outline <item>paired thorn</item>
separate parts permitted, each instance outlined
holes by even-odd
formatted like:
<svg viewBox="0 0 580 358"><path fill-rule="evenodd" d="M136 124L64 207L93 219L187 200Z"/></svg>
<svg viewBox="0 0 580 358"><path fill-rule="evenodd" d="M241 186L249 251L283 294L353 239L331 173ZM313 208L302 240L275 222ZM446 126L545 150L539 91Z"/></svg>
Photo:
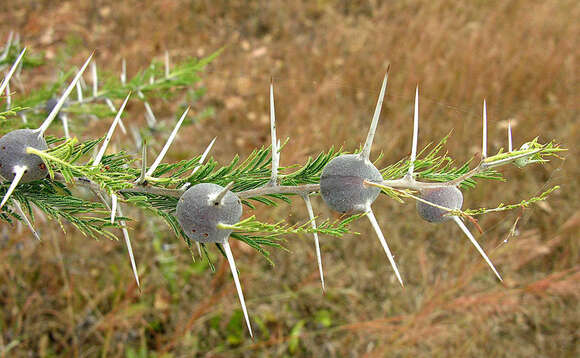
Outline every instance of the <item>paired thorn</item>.
<svg viewBox="0 0 580 358"><path fill-rule="evenodd" d="M77 99L80 104L81 103L83 102L83 94L81 85L81 81L80 81L76 83Z"/></svg>
<svg viewBox="0 0 580 358"><path fill-rule="evenodd" d="M127 248L129 255L132 268L134 276L135 279L138 287L140 290L140 283L138 273L134 256L131 243L130 238L128 231L126 227L126 222L124 221L119 222L122 226L122 231ZM120 205L118 208L119 215L123 216L123 214ZM116 198L115 194L113 196Z"/></svg>
<svg viewBox="0 0 580 358"><path fill-rule="evenodd" d="M13 192L14 190L21 180L25 172L28 168L25 166L18 166L18 165L14 167L14 177L4 197L0 203L0 209L4 206Z"/></svg>
<svg viewBox="0 0 580 358"><path fill-rule="evenodd" d="M170 60L169 53L166 49L165 54L165 77L168 78L170 73Z"/></svg>
<svg viewBox="0 0 580 358"><path fill-rule="evenodd" d="M468 229L458 216L454 216L453 219L455 222L468 238L495 274L500 281L504 281L500 275L495 268L491 261Z"/></svg>
<svg viewBox="0 0 580 358"><path fill-rule="evenodd" d="M11 96L10 81L8 81L6 85L6 90L5 88L6 96L6 108L8 111L11 107Z"/></svg>
<svg viewBox="0 0 580 358"><path fill-rule="evenodd" d="M215 205L219 205L221 204L223 199L227 193L234 185L234 181L228 183L216 196L210 199L210 201Z"/></svg>
<svg viewBox="0 0 580 358"><path fill-rule="evenodd" d="M98 91L98 75L97 70L96 61L93 61L91 64L92 80L92 87L93 97L97 97Z"/></svg>
<svg viewBox="0 0 580 358"><path fill-rule="evenodd" d="M141 172L139 177L136 181L137 184L143 183L145 181L147 168L147 142L143 141L141 146L142 152L141 168Z"/></svg>
<svg viewBox="0 0 580 358"><path fill-rule="evenodd" d="M271 137L272 143L271 147L272 155L271 153L272 161L271 172L271 176L269 184L271 186L277 186L277 177L280 157L279 152L279 143L276 138L275 108L274 102L273 83L271 78L270 89L270 121Z"/></svg>
<svg viewBox="0 0 580 358"><path fill-rule="evenodd" d="M92 58L94 54L94 51L88 58L80 70L79 70L74 78L61 97L53 108L49 115L38 129L40 138L44 133L51 123L56 117L61 108L71 92L76 85Z"/></svg>
<svg viewBox="0 0 580 358"><path fill-rule="evenodd" d="M232 252L228 241L226 240L222 245L228 261L231 270L235 285L245 319L251 337L253 340L253 334L250 322L248 313L246 307L245 301L242 290L238 275L236 266Z"/></svg>
<svg viewBox="0 0 580 358"><path fill-rule="evenodd" d="M138 287L140 288L140 283L137 270L133 252L128 231L126 227L126 221L120 221L121 227L123 234L125 243L128 251L133 273ZM122 210L120 205L115 208L114 210L113 206L116 205L117 197L113 194L111 197L111 207L108 203L103 194L100 190L93 190L93 191L107 208L111 208L112 212L111 213L113 216L113 209L115 213L118 211L119 215L123 216Z"/></svg>
<svg viewBox="0 0 580 358"><path fill-rule="evenodd" d="M415 95L414 109L413 126L412 150L411 152L410 163L409 169L407 174L409 178L412 178L414 170L414 166L416 158L418 135L419 110L418 97L419 93L417 84Z"/></svg>
<svg viewBox="0 0 580 358"><path fill-rule="evenodd" d="M127 74L126 67L126 60L124 57L122 60L121 68L121 72L120 79L122 84L125 85L126 83L126 79L127 77L126 72Z"/></svg>
<svg viewBox="0 0 580 358"><path fill-rule="evenodd" d="M3 61L8 55L10 48L12 45L14 35L14 31L10 31L7 41L4 47L3 52L0 56L0 61Z"/></svg>
<svg viewBox="0 0 580 358"><path fill-rule="evenodd" d="M70 139L70 136L68 124L68 116L65 114L63 113L59 116L63 125L63 128L65 136L66 139Z"/></svg>
<svg viewBox="0 0 580 358"><path fill-rule="evenodd" d="M26 51L26 48L24 48L13 64L9 71L0 85L0 93L4 93L3 92L8 85L8 83L13 75L24 55Z"/></svg>
<svg viewBox="0 0 580 358"><path fill-rule="evenodd" d="M111 197L111 213L110 220L111 224L114 224L117 210L118 202L118 198L116 194L112 194Z"/></svg>
<svg viewBox="0 0 580 358"><path fill-rule="evenodd" d="M483 124L482 145L482 157L484 160L487 156L487 114L486 105L486 101L484 98L483 103Z"/></svg>
<svg viewBox="0 0 580 358"><path fill-rule="evenodd" d="M196 241L196 244L199 256L201 257L199 258L203 258L202 252L201 250L201 246L200 242Z"/></svg>
<svg viewBox="0 0 580 358"><path fill-rule="evenodd" d="M317 259L318 266L321 282L323 293L325 292L325 287L323 270L321 257L321 253L318 234L317 232L313 232L315 244ZM308 213L311 225L311 226L315 231L317 228L310 198L307 193L301 196L304 199Z"/></svg>
<svg viewBox="0 0 580 358"><path fill-rule="evenodd" d="M214 137L213 139L206 148L202 154L198 163L189 176L193 176L202 166L202 165L210 151L214 144L217 138L218 137ZM180 188L184 190L188 188L191 184L187 182Z"/></svg>
<svg viewBox="0 0 580 358"><path fill-rule="evenodd" d="M146 174L146 176L151 176L163 159L165 155L176 136L179 129L181 125L190 110L189 106L184 112L167 140L164 146L151 167L149 169Z"/></svg>
<svg viewBox="0 0 580 358"><path fill-rule="evenodd" d="M368 160L370 155L372 145L378 122L386 90L388 80L388 76L390 68L390 64L385 74L381 89L375 110L369 131L362 151L360 154L361 158Z"/></svg>
<svg viewBox="0 0 580 358"><path fill-rule="evenodd" d="M105 97L105 102L111 111L116 113L117 111L114 106L112 102L109 98ZM120 119L119 124L120 127L123 133L124 134L128 133L122 119Z"/></svg>
<svg viewBox="0 0 580 358"><path fill-rule="evenodd" d="M110 142L115 129L121 118L121 116L130 97L132 93L129 93L125 99L111 125L104 140L103 144L93 162L93 166L97 166L99 164L103 157L108 145Z"/></svg>
<svg viewBox="0 0 580 358"><path fill-rule="evenodd" d="M157 120L155 115L150 105L145 99L144 95L140 90L138 93L139 98L143 100L143 102L146 112L145 118L149 127L153 127L156 124Z"/></svg>
<svg viewBox="0 0 580 358"><path fill-rule="evenodd" d="M371 208L369 208L366 215L370 222L377 235L382 246L394 271L396 276L402 287L404 287L403 281L400 274L391 252L388 246L378 223Z"/></svg>
<svg viewBox="0 0 580 358"><path fill-rule="evenodd" d="M19 214L23 219L35 238L40 241L40 237L38 233L35 229L23 210L20 204L17 200L14 200L13 202Z"/></svg>
<svg viewBox="0 0 580 358"><path fill-rule="evenodd" d="M194 175L201 167L206 158L214 144L217 138L218 137L214 137L213 139L206 148L201 156L197 166L194 168L191 174L192 175Z"/></svg>
<svg viewBox="0 0 580 358"><path fill-rule="evenodd" d="M512 152L513 150L512 134L511 125L511 119L508 119L508 148L509 152Z"/></svg>

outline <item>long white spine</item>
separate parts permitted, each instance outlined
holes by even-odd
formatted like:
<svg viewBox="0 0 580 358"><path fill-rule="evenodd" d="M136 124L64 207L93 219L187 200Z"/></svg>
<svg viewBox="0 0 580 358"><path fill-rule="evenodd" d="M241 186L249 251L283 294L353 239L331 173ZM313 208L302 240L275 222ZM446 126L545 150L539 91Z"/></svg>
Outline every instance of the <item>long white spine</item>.
<svg viewBox="0 0 580 358"><path fill-rule="evenodd" d="M249 332L251 337L253 338L253 334L250 322L248 313L246 307L245 301L241 286L239 279L235 262L230 246L227 239L223 244L224 251L226 255L232 274L242 309Z"/></svg>
<svg viewBox="0 0 580 358"><path fill-rule="evenodd" d="M382 246L394 271L397 278L401 285L401 286L405 287L404 286L401 276L398 269L393 256L389 248L383 235L379 225L373 212L372 209L369 208L366 215L370 222L377 235Z"/></svg>
<svg viewBox="0 0 580 358"><path fill-rule="evenodd" d="M151 176L159 164L160 164L169 148L176 136L179 129L181 125L188 113L190 108L188 107L182 115L166 142L164 146L151 167L149 169L146 174L146 176Z"/></svg>
<svg viewBox="0 0 580 358"><path fill-rule="evenodd" d="M408 177L412 178L414 170L414 166L416 158L417 147L418 137L418 127L419 117L418 88L417 84L415 96L414 110L413 133L412 144L412 148L410 160L410 164L408 172Z"/></svg>
<svg viewBox="0 0 580 358"><path fill-rule="evenodd" d="M0 209L3 207L8 200L11 195L16 187L19 183L23 176L25 171L28 169L26 166L18 166L18 165L14 167L14 177L4 197L0 203Z"/></svg>
<svg viewBox="0 0 580 358"><path fill-rule="evenodd" d="M280 158L279 153L278 143L276 139L275 109L274 102L273 85L271 82L270 87L270 120L271 138L272 142L271 147L272 154L271 155L272 159L271 172L271 176L269 184L272 186L277 186L277 178L279 163Z"/></svg>
<svg viewBox="0 0 580 358"><path fill-rule="evenodd" d="M381 89L371 124L362 152L360 154L361 158L369 160L369 158L373 141L381 111L388 80L388 68L386 74L385 74Z"/></svg>
<svg viewBox="0 0 580 358"><path fill-rule="evenodd" d="M501 276L495 268L493 264L484 251L470 232L465 225L461 220L461 219L454 215L453 219L475 247L480 254L495 274L500 281L504 281Z"/></svg>
<svg viewBox="0 0 580 358"><path fill-rule="evenodd" d="M11 68L0 85L0 95L4 91L7 85L23 57L26 51L25 47L21 52L20 54L13 64Z"/></svg>
<svg viewBox="0 0 580 358"><path fill-rule="evenodd" d="M42 124L37 130L39 134L39 137L42 136L51 123L56 117L61 108L71 92L75 87L80 78L93 57L93 54L91 54L86 61L80 70L79 70L74 78L56 104L52 110L49 115Z"/></svg>
<svg viewBox="0 0 580 358"><path fill-rule="evenodd" d="M319 272L323 293L325 290L324 275L323 270L321 256L318 233L313 231L313 235L315 243L316 253ZM315 218L312 206L311 201L308 195L302 195L305 202L309 217L311 226L315 231L317 228Z"/></svg>
<svg viewBox="0 0 580 358"><path fill-rule="evenodd" d="M484 98L483 105L483 123L482 144L482 158L486 159L487 155L487 114L486 105L486 101Z"/></svg>

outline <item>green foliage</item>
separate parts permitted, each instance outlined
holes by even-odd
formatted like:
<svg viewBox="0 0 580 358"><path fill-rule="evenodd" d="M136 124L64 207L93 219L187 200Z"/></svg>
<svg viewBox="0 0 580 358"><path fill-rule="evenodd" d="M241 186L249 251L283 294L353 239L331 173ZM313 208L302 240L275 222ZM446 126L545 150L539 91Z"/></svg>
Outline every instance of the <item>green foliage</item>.
<svg viewBox="0 0 580 358"><path fill-rule="evenodd" d="M177 236L181 237L191 251L192 243L182 230L175 216L175 207L186 186L209 182L224 186L233 181L231 190L239 195L246 206L253 210L258 203L273 206L283 203L289 204L296 195L304 195L317 191L322 170L333 158L346 153L341 149L330 148L302 164L279 168L276 187L271 185L272 147L263 147L254 150L244 161L237 155L224 166L211 157L201 164L202 155L191 153L191 158L177 162L159 164L150 176L144 177L149 165L144 157L139 159L124 151L106 154L97 165L93 165L95 149L104 141L104 137L80 142L75 138L65 140L61 138L46 137L49 149L45 151L28 148L28 153L40 156L49 168L49 178L36 182L19 185L10 200L18 200L34 222L33 207L60 223L64 230L64 222L70 223L86 236L116 238L111 230L130 218L124 217L111 224L109 208L95 199L104 193L118 197L121 202L144 210L156 217L162 218ZM220 53L221 49L205 58L197 60L191 59L177 64L167 71L165 64L155 61L148 67L123 83L113 74L100 81L101 85L96 96L88 96L85 92L83 101L69 99L63 110L73 117L110 117L114 114L104 100L124 98L129 92L137 94L133 98L142 101L154 98L169 98L178 94L180 89L188 89L201 80L200 72ZM474 188L479 180L506 180L494 167L512 163L521 166L536 162L543 162L563 150L553 143L541 144L535 138L519 150L508 153L501 151L479 163L474 169L470 169L472 159L458 166L444 150L448 135L435 145L430 144L420 151L414 164L414 180L442 183L454 182L464 188ZM221 225L220 228L234 230L231 237L245 243L260 253L272 264L268 248L284 249L282 244L286 236L316 233L331 236L340 237L349 232L349 225L364 214L333 221L323 221L314 229L309 221L291 225L283 220L273 224L261 222L253 215L233 225ZM0 113L0 119L9 121L19 115L26 114L34 124L45 116L44 105L47 99L54 97L75 72L71 70L60 74L56 81L28 93L15 96L12 109ZM400 202L405 198L416 198L412 188L395 188L388 185L389 181L400 181L408 172L410 161L403 159L380 170L386 183L372 183L381 187L383 193ZM450 214L468 216L525 207L545 198L556 188L552 188L539 196L508 205L499 204L498 208L454 211ZM7 205L0 213L0 220L11 222L24 219ZM213 270L206 245L201 245L209 266ZM171 281L172 269L171 263L167 263L166 277ZM0 184L0 196L5 194L9 183ZM81 195L70 188L81 187L89 192ZM36 64L27 53L24 64ZM160 122L155 130L165 129L170 125ZM203 95L203 88L189 95L196 97ZM4 132L11 129L3 126Z"/></svg>

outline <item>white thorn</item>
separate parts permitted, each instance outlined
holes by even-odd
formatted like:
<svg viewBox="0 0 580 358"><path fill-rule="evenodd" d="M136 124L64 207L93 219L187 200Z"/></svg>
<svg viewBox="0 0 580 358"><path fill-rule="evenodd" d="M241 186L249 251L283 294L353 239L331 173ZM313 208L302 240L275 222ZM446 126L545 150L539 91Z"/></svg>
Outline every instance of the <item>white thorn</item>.
<svg viewBox="0 0 580 358"><path fill-rule="evenodd" d="M68 124L68 116L65 114L63 113L59 116L62 122L65 135L66 140L67 139L70 139L70 136Z"/></svg>
<svg viewBox="0 0 580 358"><path fill-rule="evenodd" d="M96 61L93 61L91 64L92 80L92 87L93 97L97 97L98 91L98 75L97 70Z"/></svg>
<svg viewBox="0 0 580 358"><path fill-rule="evenodd" d="M126 83L126 77L127 79L126 70L126 61L124 57L122 60L121 68L122 66L120 78L122 84L125 85Z"/></svg>
<svg viewBox="0 0 580 358"><path fill-rule="evenodd" d="M169 77L170 69L170 61L169 52L167 51L165 51L165 77L167 78Z"/></svg>
<svg viewBox="0 0 580 358"><path fill-rule="evenodd" d="M40 237L38 233L34 228L32 224L24 212L20 204L17 200L14 200L13 203L20 215L23 219L35 238L40 241Z"/></svg>
<svg viewBox="0 0 580 358"><path fill-rule="evenodd" d="M206 158L215 142L217 138L218 137L214 137L213 139L206 148L199 160L198 164L193 170L191 174L192 175L194 175L201 167Z"/></svg>
<svg viewBox="0 0 580 358"><path fill-rule="evenodd" d="M145 100L144 101L144 96L142 92L138 92L138 94L139 98L143 99L143 102L146 110L146 114L145 116L147 123L149 127L153 127L156 124L157 120L149 103Z"/></svg>
<svg viewBox="0 0 580 358"><path fill-rule="evenodd" d="M237 270L233 255L229 244L227 239L222 245L226 254L227 259L231 270L234 281L245 319L250 335L253 340L253 334L249 318L247 311L245 302L241 286L238 276Z"/></svg>
<svg viewBox="0 0 580 358"><path fill-rule="evenodd" d="M132 248L128 231L126 227L126 222L124 221L119 222L122 226L122 231L129 255L134 276L135 279L138 287L140 288L140 284L139 280L138 273ZM123 216L123 214L120 205L118 208L119 215Z"/></svg>
<svg viewBox="0 0 580 358"><path fill-rule="evenodd" d="M271 81L270 88L270 117L271 135L272 145L271 149L272 153L271 155L272 159L271 172L271 176L269 184L272 186L277 186L277 178L279 163L279 149L277 145L278 143L276 139L276 134L275 111L274 99L273 88L273 84Z"/></svg>
<svg viewBox="0 0 580 358"><path fill-rule="evenodd" d="M14 167L14 176L13 180L0 204L0 210L8 200L14 190L19 183L24 173L28 168L25 166L18 166L18 165Z"/></svg>
<svg viewBox="0 0 580 358"><path fill-rule="evenodd" d="M109 98L106 97L105 100L105 102L111 111L116 113L117 112L112 102Z"/></svg>
<svg viewBox="0 0 580 358"><path fill-rule="evenodd" d="M87 86L86 82L84 78L85 77L81 77L79 80L80 85L82 90L86 90Z"/></svg>
<svg viewBox="0 0 580 358"><path fill-rule="evenodd" d="M483 123L482 152L482 158L486 158L487 156L487 116L486 105L486 101L484 98L483 105Z"/></svg>
<svg viewBox="0 0 580 358"><path fill-rule="evenodd" d="M206 148L199 160L197 165L193 170L190 176L193 176L202 166L202 165L210 151L215 142L217 138L218 137L214 137L213 139ZM186 189L190 186L190 182L187 182L180 188L185 190Z"/></svg>
<svg viewBox="0 0 580 358"><path fill-rule="evenodd" d="M109 98L105 98L105 102L109 108L112 112L117 112L112 102ZM123 133L123 134L127 134L127 131L122 119L119 120L119 125Z"/></svg>
<svg viewBox="0 0 580 358"><path fill-rule="evenodd" d="M323 293L325 291L325 287L323 270L321 256L321 252L319 242L319 238L317 232L313 232L315 244L317 260ZM314 215L312 207L311 200L307 194L302 196L305 202L312 228L315 230L317 229Z"/></svg>
<svg viewBox="0 0 580 358"><path fill-rule="evenodd" d="M38 129L39 137L42 136L51 123L56 117L61 108L72 90L76 85L79 79L82 75L92 58L93 54L91 54L86 61L82 67L78 72L57 103L53 108L49 115Z"/></svg>
<svg viewBox="0 0 580 358"><path fill-rule="evenodd" d="M380 115L387 84L388 80L388 74L389 70L388 68L385 75L373 117L362 152L360 154L361 157L368 160L370 155L372 145L378 122Z"/></svg>
<svg viewBox="0 0 580 358"><path fill-rule="evenodd" d="M139 177L136 182L137 183L143 183L145 179L146 175L147 167L147 144L145 143L144 142L141 148L142 152L141 168L141 172Z"/></svg>
<svg viewBox="0 0 580 358"><path fill-rule="evenodd" d="M20 113L21 118L23 123L26 124L28 123L26 114L24 113Z"/></svg>
<svg viewBox="0 0 580 358"><path fill-rule="evenodd" d="M511 123L511 119L508 119L508 148L509 152L512 152L513 150L512 136Z"/></svg>
<svg viewBox="0 0 580 358"><path fill-rule="evenodd" d="M78 81L76 85L77 95L77 99L79 103L82 103L83 101L83 96L81 84L81 81Z"/></svg>
<svg viewBox="0 0 580 358"><path fill-rule="evenodd" d="M419 109L418 94L419 96L418 88L418 84L416 88L414 108L413 129L412 150L410 160L410 164L408 172L408 177L412 177L414 170L414 166L416 158L417 147L418 135Z"/></svg>
<svg viewBox="0 0 580 358"><path fill-rule="evenodd" d="M6 108L7 110L10 109L11 105L11 93L9 81L8 80L6 87Z"/></svg>
<svg viewBox="0 0 580 358"><path fill-rule="evenodd" d="M486 262L501 282L502 281L504 280L502 278L495 268L491 261L473 236L465 225L458 216L454 216L453 219L455 222L469 239Z"/></svg>
<svg viewBox="0 0 580 358"><path fill-rule="evenodd" d="M14 33L13 31L10 31L7 41L4 47L2 55L0 55L0 61L5 59L7 56L12 45L12 44Z"/></svg>
<svg viewBox="0 0 580 358"><path fill-rule="evenodd" d="M209 201L210 199L210 202L215 204L216 203L220 204L227 193L234 185L234 181L233 181L229 183L215 196L210 196Z"/></svg>
<svg viewBox="0 0 580 358"><path fill-rule="evenodd" d="M103 144L93 162L93 166L97 166L100 162L112 137L112 136L117 124L119 123L121 116L131 94L130 92L125 99L112 123L104 140Z"/></svg>
<svg viewBox="0 0 580 358"><path fill-rule="evenodd" d="M404 288L404 285L400 274L395 262L392 254L389 248L383 235L379 225L373 213L372 209L369 208L366 215L368 218L379 239L380 242L387 256L399 282Z"/></svg>
<svg viewBox="0 0 580 358"><path fill-rule="evenodd" d="M113 194L111 196L111 213L110 220L111 224L114 224L115 220L116 213L117 211L118 199L117 195Z"/></svg>
<svg viewBox="0 0 580 358"><path fill-rule="evenodd" d="M161 162L173 141L176 136L179 129L181 125L189 111L190 107L188 107L184 112L167 140L164 146L151 167L149 169L146 174L146 176L151 176L157 167Z"/></svg>
<svg viewBox="0 0 580 358"><path fill-rule="evenodd" d="M197 247L198 253L201 258L203 258L202 254L201 247L200 243L197 241L195 242Z"/></svg>
<svg viewBox="0 0 580 358"><path fill-rule="evenodd" d="M0 85L0 93L3 93L7 85L23 57L26 51L25 47L21 52L20 54L13 64L11 68Z"/></svg>

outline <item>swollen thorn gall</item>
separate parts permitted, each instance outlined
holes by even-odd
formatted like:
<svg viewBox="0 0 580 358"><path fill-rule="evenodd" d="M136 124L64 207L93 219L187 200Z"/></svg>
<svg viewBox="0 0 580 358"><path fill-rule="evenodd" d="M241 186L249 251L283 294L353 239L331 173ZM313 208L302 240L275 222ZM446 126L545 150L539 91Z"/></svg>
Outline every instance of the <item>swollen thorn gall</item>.
<svg viewBox="0 0 580 358"><path fill-rule="evenodd" d="M218 224L235 224L240 220L242 213L242 205L237 195L228 190L233 186L233 182L224 187L211 183L203 183L192 186L180 197L176 210L176 215L181 228L189 238L199 243L206 243L211 242L222 245L229 264L250 335L253 335L247 310L233 255L228 242L232 229L220 229Z"/></svg>
<svg viewBox="0 0 580 358"><path fill-rule="evenodd" d="M420 198L427 202L417 201L417 210L420 217L429 222L438 223L450 220L454 221L468 238L493 271L500 281L502 281L501 277L486 254L462 221L459 217L447 215L450 210L460 209L463 202L463 196L460 190L454 186L443 186L434 188L428 188L421 190Z"/></svg>

